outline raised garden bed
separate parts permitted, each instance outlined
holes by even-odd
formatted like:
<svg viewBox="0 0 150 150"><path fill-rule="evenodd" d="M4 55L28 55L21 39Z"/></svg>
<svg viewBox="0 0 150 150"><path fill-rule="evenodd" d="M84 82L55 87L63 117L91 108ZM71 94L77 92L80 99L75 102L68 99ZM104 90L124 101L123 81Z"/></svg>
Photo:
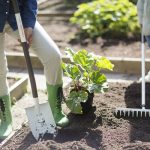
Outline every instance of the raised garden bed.
<svg viewBox="0 0 150 150"><path fill-rule="evenodd" d="M63 55L64 53L64 49L67 47L71 47L75 49L76 50L83 48L87 49L89 51L95 52L96 54L103 55L111 57L132 57L136 58L141 56L140 45L140 39L135 40L127 39L104 39L100 37L96 40L98 41L94 43L89 39L87 39L81 42L81 40L80 39L76 40L73 40L74 37L78 30L79 29L75 26L70 24L70 23L63 21L40 21L40 22L48 33L56 43L59 47ZM22 52L22 49L18 42L13 39L9 37L6 38L8 38L7 47L7 51L10 52L10 51L17 52ZM146 57L149 58L150 56L150 51L146 51Z"/></svg>
<svg viewBox="0 0 150 150"><path fill-rule="evenodd" d="M10 95L12 99L13 100L17 100L21 98L27 91L28 78L27 76L21 77L9 76L7 77L9 85Z"/></svg>
<svg viewBox="0 0 150 150"><path fill-rule="evenodd" d="M91 39L81 40L80 38L76 39L74 38L77 32L79 31L77 26L73 25L67 21L60 20L55 22L55 18L60 17L61 17L69 10L74 11L76 6L75 6L71 8L67 8L66 9L67 5L65 5L64 0L48 0L40 5L39 6L39 13L43 14L43 16L44 16L44 12L48 12L45 15L45 17L43 17L38 18L39 21L43 26L48 33L56 43L59 47L63 55L65 47L71 47L75 49L76 50L83 48L88 49L86 50L94 52L97 54L112 57L139 57L141 56L140 47L140 38L134 39L110 39L108 34L108 38L103 38L99 37L96 42L95 40L93 43ZM6 47L7 45L7 51L13 51L22 52L22 49L17 41L12 40L12 38L8 37ZM149 58L150 56L150 51L146 51L146 57ZM45 21L39 20L41 18L48 18ZM47 16L49 12L49 15L51 11L51 16ZM83 2L83 0L76 2ZM69 1L72 5L73 3ZM44 1L46 0L41 0Z"/></svg>
<svg viewBox="0 0 150 150"><path fill-rule="evenodd" d="M59 130L57 137L54 140L50 135L46 135L42 141L36 142L32 135L28 126L26 125L21 129L0 149L4 150L8 149L17 150L32 150L39 149L43 150L54 149L58 150L63 149L79 149L88 150L86 149L92 150L97 149L95 150L101 149L108 150L112 149L113 150L118 150L122 149L126 150L137 149L150 149L150 144L146 142L150 141L149 131L150 133L150 120L146 119L136 118L116 118L112 112L117 107L140 107L141 91L141 85L138 83L129 82L123 83L114 83L109 83L110 87L108 92L104 94L96 94L94 98L94 103L93 110L88 113L88 114L84 116L69 114L69 117L71 121L71 125L66 128ZM147 91L146 92L146 108L150 108L150 96L149 92L150 84L147 84L146 87Z"/></svg>
<svg viewBox="0 0 150 150"><path fill-rule="evenodd" d="M132 58L114 57L108 57L109 60L113 63L115 67L114 68L113 73L120 73L137 74L141 74L141 58ZM23 54L19 53L14 53L10 52L12 53L7 53L8 66L11 68L13 67L18 68L26 68L26 63ZM35 55L31 55L32 64L35 69L43 69L43 66L40 60ZM145 59L146 68L146 72L148 72L150 67L150 59L146 58L148 59ZM61 59L65 62L70 63L69 58L65 57L64 57ZM17 63L18 62L20 63Z"/></svg>
<svg viewBox="0 0 150 150"><path fill-rule="evenodd" d="M19 80L14 78L9 77L7 78L9 86L11 86Z"/></svg>
<svg viewBox="0 0 150 150"><path fill-rule="evenodd" d="M29 149L27 150L39 149L43 150L52 149L77 149L90 150L94 149L115 150L126 149L124 150L139 149L150 149L150 143L149 145L150 138L149 134L150 130L149 126L150 122L148 119L125 119L115 117L112 112L115 107L135 107L140 107L141 92L140 85L136 83L119 83L110 83L110 87L109 91L105 95L97 94L94 98L94 106L92 111L88 114L84 116L77 116L70 114L69 115L71 122L70 126L64 129L60 130L55 140L51 137L47 135L42 141L36 142L32 135L28 125L25 125L18 131L15 134L11 139L6 140L1 149L24 150ZM119 59L118 57L127 58L125 57L136 58L140 58L141 54L140 47L140 39L135 40L125 39L104 39L99 37L95 43L88 39L82 41L79 39L73 39L78 30L78 28L65 21L52 21L47 15L48 21L39 21L59 47L63 55L65 47L71 47L77 50L83 48L100 55L110 57L117 57ZM17 52L22 53L22 49L18 43L13 41L8 38L7 48L7 52ZM124 62L120 60L121 64L118 66L125 71L131 66L130 70L134 71L136 69L131 64L132 60L124 68L123 65ZM148 108L150 108L150 96L147 90L146 100ZM139 66L137 72L139 71L140 67L140 60L132 62ZM146 57L149 58L150 56L150 51L146 51ZM147 84L146 90L150 89L150 84ZM8 59L9 66L11 64ZM117 69L119 68L117 65Z"/></svg>

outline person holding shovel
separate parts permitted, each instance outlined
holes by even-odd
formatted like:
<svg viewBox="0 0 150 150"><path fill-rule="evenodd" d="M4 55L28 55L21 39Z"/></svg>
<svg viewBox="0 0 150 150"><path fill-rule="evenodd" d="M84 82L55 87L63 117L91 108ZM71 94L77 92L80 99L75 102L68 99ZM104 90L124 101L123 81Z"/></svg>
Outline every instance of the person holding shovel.
<svg viewBox="0 0 150 150"><path fill-rule="evenodd" d="M47 91L48 95L48 99L56 124L61 127L66 127L69 123L69 121L65 114L62 111L61 105L62 97L62 85L63 83L62 78L61 59L61 55L58 47L51 38L46 32L36 19L37 11L37 0L18 0L20 10L24 28L25 34L29 45L41 61L44 67L44 72L46 79ZM19 38L19 33L17 29L17 25L13 8L11 0L1 0L0 3L0 69L0 125L0 138L3 139L7 137L11 133L12 129L12 121L11 106L11 102L8 85L7 80L7 62L5 52L5 34L7 34L18 40Z"/></svg>
<svg viewBox="0 0 150 150"><path fill-rule="evenodd" d="M137 8L138 14L139 22L141 26L143 34L144 35L147 42L149 49L150 47L150 0L138 0L137 4ZM145 77L145 81L148 82L150 82L150 70ZM141 82L141 77L140 80Z"/></svg>

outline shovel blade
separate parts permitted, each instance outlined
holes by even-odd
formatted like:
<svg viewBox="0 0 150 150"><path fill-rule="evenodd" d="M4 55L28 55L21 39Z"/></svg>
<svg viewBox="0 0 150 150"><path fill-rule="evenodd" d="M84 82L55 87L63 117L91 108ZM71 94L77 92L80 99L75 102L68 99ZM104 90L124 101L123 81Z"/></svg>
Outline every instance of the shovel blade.
<svg viewBox="0 0 150 150"><path fill-rule="evenodd" d="M28 119L29 125L30 128L32 133L36 140L38 140L44 136L44 134L49 133L55 135L57 131L56 128L56 124L54 120L52 112L48 102L44 102L46 103L39 104L39 107L38 112L36 108L35 110L35 106L30 107L26 108L25 108Z"/></svg>

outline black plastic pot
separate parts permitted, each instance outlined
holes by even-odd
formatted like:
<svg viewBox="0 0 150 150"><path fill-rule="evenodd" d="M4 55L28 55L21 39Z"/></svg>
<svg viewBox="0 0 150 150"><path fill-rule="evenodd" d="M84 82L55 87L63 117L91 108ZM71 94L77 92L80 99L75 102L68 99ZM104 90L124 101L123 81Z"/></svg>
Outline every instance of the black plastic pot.
<svg viewBox="0 0 150 150"><path fill-rule="evenodd" d="M88 113L92 108L93 103L94 93L90 93L90 92L86 90L86 91L88 94L88 98L86 102L81 102L82 109L83 113L84 114Z"/></svg>
<svg viewBox="0 0 150 150"><path fill-rule="evenodd" d="M88 93L88 97L86 102L82 102L80 103L81 105L83 114L85 114L89 112L92 108L93 103L94 93L91 93L86 89L85 88L80 86L80 87L77 88L79 89L73 89L69 92L76 91L83 90L87 92Z"/></svg>

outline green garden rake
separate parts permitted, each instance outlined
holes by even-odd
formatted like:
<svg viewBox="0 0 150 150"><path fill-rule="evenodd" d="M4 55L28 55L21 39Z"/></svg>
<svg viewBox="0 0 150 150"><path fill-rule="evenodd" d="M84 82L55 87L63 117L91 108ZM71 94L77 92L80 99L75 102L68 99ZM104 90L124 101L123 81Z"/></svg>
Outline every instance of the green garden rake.
<svg viewBox="0 0 150 150"><path fill-rule="evenodd" d="M150 109L146 109L145 106L145 92L146 94L145 89L145 52L144 37L143 33L141 33L141 63L142 73L141 71L142 77L142 86L141 91L142 95L141 100L141 104L142 108L116 108L115 113L116 116L125 117L125 116L130 117L128 116L135 117L150 117Z"/></svg>

